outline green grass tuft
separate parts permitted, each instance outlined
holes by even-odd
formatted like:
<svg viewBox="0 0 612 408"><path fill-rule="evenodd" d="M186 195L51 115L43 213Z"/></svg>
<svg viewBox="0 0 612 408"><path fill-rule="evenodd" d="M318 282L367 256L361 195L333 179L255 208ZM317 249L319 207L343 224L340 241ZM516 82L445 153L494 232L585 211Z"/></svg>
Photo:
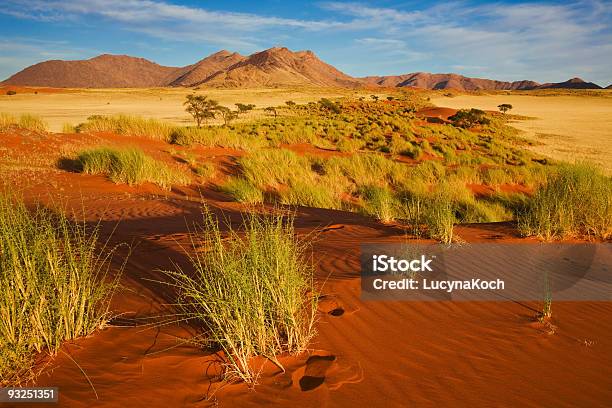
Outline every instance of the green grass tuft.
<svg viewBox="0 0 612 408"><path fill-rule="evenodd" d="M0 132L6 132L14 128L28 130L43 133L48 131L48 125L44 120L38 116L29 114L23 114L18 117L10 114L0 113Z"/></svg>
<svg viewBox="0 0 612 408"><path fill-rule="evenodd" d="M241 177L232 177L219 189L228 194L236 201L251 204L258 204L263 203L263 192L259 189L251 184L251 182Z"/></svg>
<svg viewBox="0 0 612 408"><path fill-rule="evenodd" d="M612 235L612 181L609 177L602 174L600 169L591 164L565 165L560 167L557 174L549 177L548 182L537 190L527 204L525 208L518 216L518 225L521 232L528 236L534 235L547 240L577 236L589 236L602 239L609 239Z"/></svg>
<svg viewBox="0 0 612 408"><path fill-rule="evenodd" d="M189 183L189 177L178 170L171 168L164 164L159 162L148 156L142 150L135 148L127 149L97 148L80 152L77 159L84 173L89 174L104 174L108 175L110 179L116 183L124 183L130 185L136 185L148 182L154 183L163 188L168 189L174 184L183 185Z"/></svg>
<svg viewBox="0 0 612 408"><path fill-rule="evenodd" d="M123 115L108 116L96 115L88 117L87 121L77 126L78 132L112 132L122 135L144 137L163 140L170 141L171 136L174 126L155 119L148 119L137 116Z"/></svg>
<svg viewBox="0 0 612 408"><path fill-rule="evenodd" d="M227 380L240 379L250 383L256 382L257 373L250 364L253 357L263 356L280 365L275 356L283 353L298 353L303 351L314 334L315 315L318 297L313 278L313 267L306 254L308 243L295 237L292 219L285 221L282 217L260 218L255 215L248 216L243 222L244 234L229 227L228 237L223 238L217 221L207 212L201 237L207 245L207 250L191 256L193 271L186 272L177 267L176 271L167 272L180 292L179 305L184 317L203 325L207 336L207 344L219 347L224 353Z"/></svg>
<svg viewBox="0 0 612 408"><path fill-rule="evenodd" d="M105 323L109 317L109 301L117 282L106 279L110 256L97 248L97 234L81 224L72 224L63 213L57 214L42 208L29 211L22 202L0 192L0 386L17 385L31 380L35 374L32 370L36 353L46 352L54 355L63 342L90 334Z"/></svg>

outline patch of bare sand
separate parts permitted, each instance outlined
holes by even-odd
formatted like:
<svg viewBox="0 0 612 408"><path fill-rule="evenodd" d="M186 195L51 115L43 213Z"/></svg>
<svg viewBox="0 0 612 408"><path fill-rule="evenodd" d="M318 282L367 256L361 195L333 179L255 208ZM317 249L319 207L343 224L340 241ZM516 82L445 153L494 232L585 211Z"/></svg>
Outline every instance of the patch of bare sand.
<svg viewBox="0 0 612 408"><path fill-rule="evenodd" d="M514 121L511 125L525 132L524 137L540 143L530 149L556 159L573 162L577 160L587 160L595 162L603 166L607 173L612 173L612 98L607 97L582 95L576 96L563 95L557 96L539 96L520 94L495 94L493 95L463 95L452 97L434 97L431 101L436 105L458 109L465 108L477 108L485 110L497 110L497 106L503 103L513 104L512 114L536 117L530 120Z"/></svg>

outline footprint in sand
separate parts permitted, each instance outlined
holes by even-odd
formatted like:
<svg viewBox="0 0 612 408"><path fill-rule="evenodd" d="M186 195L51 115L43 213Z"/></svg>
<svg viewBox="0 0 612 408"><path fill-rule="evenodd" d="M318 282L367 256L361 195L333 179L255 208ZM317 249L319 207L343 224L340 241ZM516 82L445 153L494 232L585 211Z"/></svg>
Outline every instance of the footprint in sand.
<svg viewBox="0 0 612 408"><path fill-rule="evenodd" d="M334 355L320 356L316 355L308 358L304 375L300 378L299 383L300 389L303 391L309 391L318 387L324 383L327 370L331 367L336 358Z"/></svg>
<svg viewBox="0 0 612 408"><path fill-rule="evenodd" d="M319 297L318 308L319 311L330 315L336 317L342 316L345 312L345 309L343 308L335 297L328 295L324 295Z"/></svg>
<svg viewBox="0 0 612 408"><path fill-rule="evenodd" d="M335 355L325 352L309 356L303 365L292 374L292 383L304 392L317 390L318 391L327 392L336 390L345 384L362 382L363 377L363 373L359 365L348 364L348 363Z"/></svg>

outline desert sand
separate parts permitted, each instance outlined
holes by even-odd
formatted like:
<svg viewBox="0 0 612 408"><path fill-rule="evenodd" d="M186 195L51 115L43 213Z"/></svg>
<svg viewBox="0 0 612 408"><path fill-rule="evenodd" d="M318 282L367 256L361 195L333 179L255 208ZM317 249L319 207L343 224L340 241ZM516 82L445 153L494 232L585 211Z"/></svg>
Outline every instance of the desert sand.
<svg viewBox="0 0 612 408"><path fill-rule="evenodd" d="M602 96L565 95L553 96L540 96L525 94L504 94L462 95L451 97L436 97L431 100L436 105L458 109L463 108L475 108L496 111L499 104L510 103L514 107L509 113L532 117L533 119L516 121L511 125L523 131L525 137L539 144L531 148L537 152L564 161L588 160L598 163L604 167L608 173L612 172L612 93L603 90Z"/></svg>
<svg viewBox="0 0 612 408"><path fill-rule="evenodd" d="M209 186L176 188L169 193L152 186L130 187L114 184L102 176L82 175L42 166L27 179L21 170L13 168L3 176L4 183L20 188L28 200L61 201L80 212L91 222L101 222L103 240L110 236L111 243L130 242L135 247L124 273L123 288L114 298L114 309L120 314L109 327L89 337L65 344L60 354L47 365L36 386L59 386L61 407L174 406L196 407L203 406L246 407L268 405L292 407L418 406L423 407L456 406L549 406L596 407L612 400L609 379L612 375L612 304L592 302L554 302L556 332L533 320L539 305L514 302L364 302L360 298L358 244L362 242L402 242L406 236L398 226L381 224L369 217L347 212L298 207L295 222L298 234L318 233L313 252L319 281L324 283L317 334L308 353L298 357L280 357L287 371L282 373L273 364L266 364L258 385L253 389L244 384L227 385L217 381L216 356L189 344L190 330L184 325L148 326L150 320L167 313L171 296L165 286L152 282L162 277L157 270L171 267L170 258L182 265L188 265L182 246L188 243L188 225L201 219L201 202L205 202L214 212L238 223L244 207L228 200ZM173 161L164 142L101 134L84 137L80 135L52 135L45 138L34 137L23 144L23 136L3 135L0 144L18 161L35 151L43 164L59 150L90 143L140 147L160 160ZM469 242L524 242L508 224L459 225L456 232ZM225 149L196 147L194 151L201 158L229 164L236 153ZM271 207L261 207L259 211L272 211Z"/></svg>

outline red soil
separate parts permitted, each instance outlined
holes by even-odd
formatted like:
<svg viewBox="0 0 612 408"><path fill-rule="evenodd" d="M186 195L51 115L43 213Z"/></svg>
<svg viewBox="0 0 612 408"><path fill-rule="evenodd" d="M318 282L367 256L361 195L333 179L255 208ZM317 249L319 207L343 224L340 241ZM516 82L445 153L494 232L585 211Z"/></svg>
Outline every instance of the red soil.
<svg viewBox="0 0 612 408"><path fill-rule="evenodd" d="M612 375L612 303L582 302L555 302L554 309L555 334L533 321L538 305L510 302L364 302L360 299L359 244L366 242L400 242L405 239L403 228L376 222L371 218L343 211L297 208L296 227L299 235L319 231L313 250L319 283L323 284L318 330L309 352L299 357L282 357L287 372L283 373L267 362L258 386L252 389L243 384L226 385L218 381L218 357L186 343L192 332L186 325L146 326L147 318L171 313L166 305L174 298L169 288L151 281L164 278L158 270L172 268L171 260L188 269L188 262L181 246L188 244L189 225L201 219L201 201L233 222L239 222L244 206L225 201L212 190L204 188L202 199L196 186L165 192L153 186L136 187L118 186L102 177L50 170L26 184L22 178L12 179L24 186L26 199L52 201L57 194L69 207L85 211L86 220L101 222L103 240L115 229L110 243L129 242L134 248L123 275L123 288L114 298L114 310L121 314L110 327L65 345L37 381L36 386L60 386L60 407L99 407L258 406L264 405L313 407L402 406L436 407L441 406L554 406L591 407L608 405L612 398L609 380ZM524 242L510 223L458 226L455 232L468 242ZM100 143L135 144L171 164L172 160L164 143L106 135L90 136ZM201 148L197 153L229 161L233 152ZM29 152L33 145L10 143L10 150ZM66 141L84 136L62 135ZM80 370L85 372L93 388ZM2 147L7 139L0 138Z"/></svg>

